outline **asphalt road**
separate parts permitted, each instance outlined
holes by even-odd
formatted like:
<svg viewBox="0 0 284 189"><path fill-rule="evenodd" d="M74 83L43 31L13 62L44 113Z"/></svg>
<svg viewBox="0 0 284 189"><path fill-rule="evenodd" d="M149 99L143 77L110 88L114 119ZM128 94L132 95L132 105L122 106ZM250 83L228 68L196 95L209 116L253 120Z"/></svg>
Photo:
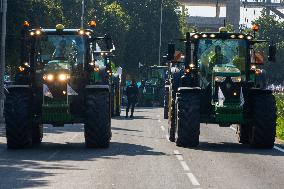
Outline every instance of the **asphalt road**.
<svg viewBox="0 0 284 189"><path fill-rule="evenodd" d="M270 189L284 189L284 153L276 149L268 150L256 150L244 145L238 144L235 132L232 128L220 128L215 125L201 125L200 146L194 149L182 148L177 147L166 139L167 131L167 121L162 118L162 109L138 109L135 119L116 118L112 120L112 131L113 135L110 148L101 150L85 148L83 134L83 126L79 124L75 125L68 125L63 128L54 128L46 125L43 143L31 149L21 150L7 150L3 129L0 128L0 189L21 188L57 188L123 189L201 189L213 188L220 189ZM276 145L283 149L282 145Z"/></svg>

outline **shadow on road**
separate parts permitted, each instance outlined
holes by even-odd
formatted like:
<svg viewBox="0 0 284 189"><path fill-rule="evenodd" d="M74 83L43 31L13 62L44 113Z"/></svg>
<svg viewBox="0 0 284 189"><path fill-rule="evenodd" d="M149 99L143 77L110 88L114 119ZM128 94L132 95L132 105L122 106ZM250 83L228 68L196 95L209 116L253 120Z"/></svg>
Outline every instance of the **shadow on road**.
<svg viewBox="0 0 284 189"><path fill-rule="evenodd" d="M56 176L58 174L67 174L67 170L84 171L84 169L78 168L80 164L79 162L77 167L74 161L78 162L83 161L96 161L100 159L114 159L125 158L122 156L161 156L166 154L162 152L153 151L153 148L141 145L118 142L112 142L108 149L92 149L86 148L84 143L70 143L64 144L43 142L43 143L30 149L20 150L6 150L6 144L0 144L0 188L25 188L49 186L49 182L46 177ZM61 170L60 173L53 170Z"/></svg>
<svg viewBox="0 0 284 189"><path fill-rule="evenodd" d="M244 144L226 142L214 143L207 142L201 141L203 142L200 142L199 146L195 148L193 148L194 150L205 151L229 153L238 153L251 154L255 154L269 156L284 156L284 153L281 152L274 149L257 149L253 148L248 145L242 145Z"/></svg>
<svg viewBox="0 0 284 189"><path fill-rule="evenodd" d="M112 130L117 131L129 131L138 132L142 132L142 131L134 129L128 129L116 127L111 127Z"/></svg>
<svg viewBox="0 0 284 189"><path fill-rule="evenodd" d="M128 121L131 120L146 119L151 119L151 117L141 116L135 116L134 114L134 118L130 118L130 117L127 118L124 116L113 117L112 119L117 120L124 120Z"/></svg>

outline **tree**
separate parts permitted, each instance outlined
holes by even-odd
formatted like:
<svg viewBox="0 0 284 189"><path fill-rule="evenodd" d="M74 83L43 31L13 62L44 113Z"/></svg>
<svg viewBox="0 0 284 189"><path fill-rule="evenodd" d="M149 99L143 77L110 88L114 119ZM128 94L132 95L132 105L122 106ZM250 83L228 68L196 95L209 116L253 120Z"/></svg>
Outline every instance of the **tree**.
<svg viewBox="0 0 284 189"><path fill-rule="evenodd" d="M263 10L262 13L260 17L253 22L253 24L257 24L261 27L257 35L258 38L267 40L267 43L260 44L257 48L262 51L265 51L267 55L267 51L269 44L274 43L276 44L277 48L276 62L270 64L266 58L266 65L264 65L264 68L268 71L269 77L271 83L283 83L284 79L284 74L283 76L284 70L284 57L282 56L284 52L284 21L278 20L276 16L274 15L267 15Z"/></svg>

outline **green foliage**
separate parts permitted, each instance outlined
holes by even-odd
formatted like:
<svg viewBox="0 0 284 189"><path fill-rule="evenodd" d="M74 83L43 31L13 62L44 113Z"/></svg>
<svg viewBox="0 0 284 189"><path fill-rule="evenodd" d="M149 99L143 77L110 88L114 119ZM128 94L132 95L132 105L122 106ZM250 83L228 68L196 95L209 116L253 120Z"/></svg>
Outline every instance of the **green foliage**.
<svg viewBox="0 0 284 189"><path fill-rule="evenodd" d="M116 48L115 62L133 75L137 75L138 67L139 62L145 65L149 65L158 64L159 31L160 17L160 9L161 1L145 0L85 0L85 23L84 27L87 27L87 22L94 19L98 22L95 31L97 35L111 34ZM14 0L8 2L8 19L7 56L9 66L13 67L19 64L20 45L20 36L21 26L24 20L30 21L32 27L54 28L57 23L63 23L68 28L79 28L81 20L81 0ZM167 52L167 45L173 38L181 38L186 29L185 19L185 15L180 14L175 11L179 5L176 0L163 0L163 12L162 37L162 50L161 56Z"/></svg>
<svg viewBox="0 0 284 189"><path fill-rule="evenodd" d="M284 95L275 95L277 106L277 127L276 134L278 138L284 139Z"/></svg>

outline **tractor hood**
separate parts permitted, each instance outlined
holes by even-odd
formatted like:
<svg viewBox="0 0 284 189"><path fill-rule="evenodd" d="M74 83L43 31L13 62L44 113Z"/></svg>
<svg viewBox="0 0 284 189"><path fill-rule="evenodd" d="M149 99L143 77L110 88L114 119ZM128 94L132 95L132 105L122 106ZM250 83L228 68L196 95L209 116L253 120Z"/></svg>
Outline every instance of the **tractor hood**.
<svg viewBox="0 0 284 189"><path fill-rule="evenodd" d="M215 76L232 77L236 77L241 75L241 74L240 70L233 65L229 64L231 65L215 65L213 68L213 75Z"/></svg>

